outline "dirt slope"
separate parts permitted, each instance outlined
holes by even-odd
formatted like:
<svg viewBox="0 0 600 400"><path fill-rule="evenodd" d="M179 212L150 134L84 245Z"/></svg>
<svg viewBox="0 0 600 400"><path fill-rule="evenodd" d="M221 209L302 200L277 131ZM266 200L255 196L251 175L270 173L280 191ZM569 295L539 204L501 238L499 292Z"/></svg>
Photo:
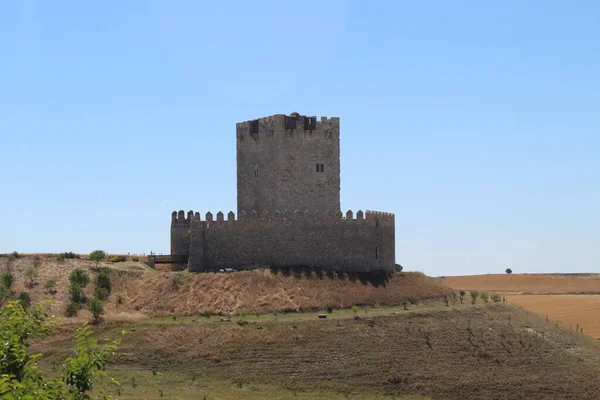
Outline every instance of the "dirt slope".
<svg viewBox="0 0 600 400"><path fill-rule="evenodd" d="M559 399L596 400L600 398L600 347L591 339L572 333L519 308L500 304L472 307L466 306L445 311L411 312L382 317L361 316L339 320L262 321L258 323L248 316L247 325L219 322L218 318L181 321L164 320L129 324L115 323L104 325L99 335L116 335L122 328L129 331L120 348L115 368L133 374L153 370L175 373L200 381L223 380L234 382L273 384L294 392L306 390L331 390L349 395L373 393L392 397L400 395L422 395L435 399ZM64 345L64 339L50 340L44 343L49 354L57 354ZM149 385L145 388L148 398L158 398L158 389ZM164 387L165 397L172 398L168 390L173 388Z"/></svg>
<svg viewBox="0 0 600 400"><path fill-rule="evenodd" d="M205 274L177 273L151 270L142 263L126 262L112 264L112 291L105 308L107 319L123 319L173 315L197 315L204 312L229 314L241 310L249 313L322 309L329 303L335 308L356 305L397 305L409 297L426 298L442 296L450 290L439 281L418 273L406 273L394 274L388 277L353 277L332 275L290 276L265 270L248 271L225 274ZM25 256L12 261L10 268L16 277L15 292L25 290L30 292L35 303L47 298L54 299L51 311L60 316L68 301L68 275L76 267L84 268L93 278L93 263L85 260L71 260L57 261L55 256L44 256L38 269L37 285L32 289L26 288L23 273L25 269L33 264L33 256ZM50 276L57 279L57 293L51 296L44 294L43 284ZM86 290L89 296L94 291L91 283ZM90 318L85 312L81 312L80 319ZM6 264L1 271L6 271Z"/></svg>

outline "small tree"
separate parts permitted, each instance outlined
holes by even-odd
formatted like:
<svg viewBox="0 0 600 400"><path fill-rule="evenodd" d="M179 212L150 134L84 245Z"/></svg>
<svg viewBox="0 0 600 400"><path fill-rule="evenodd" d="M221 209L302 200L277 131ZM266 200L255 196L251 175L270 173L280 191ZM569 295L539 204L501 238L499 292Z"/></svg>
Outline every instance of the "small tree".
<svg viewBox="0 0 600 400"><path fill-rule="evenodd" d="M484 303L488 303L489 298L489 294L486 292L482 292L480 295L480 296L484 301Z"/></svg>
<svg viewBox="0 0 600 400"><path fill-rule="evenodd" d="M498 303L502 301L502 296L500 294L496 293L492 295L491 298L495 303Z"/></svg>
<svg viewBox="0 0 600 400"><path fill-rule="evenodd" d="M9 290L11 290L15 280L13 273L7 272L0 275L0 280L2 284L3 285Z"/></svg>
<svg viewBox="0 0 600 400"><path fill-rule="evenodd" d="M28 292L21 292L19 295L19 301L24 309L28 309L30 307L31 303L31 298Z"/></svg>
<svg viewBox="0 0 600 400"><path fill-rule="evenodd" d="M90 253L89 258L90 260L96 262L95 267L98 268L99 263L106 257L106 253L102 250L95 250Z"/></svg>
<svg viewBox="0 0 600 400"><path fill-rule="evenodd" d="M463 304L463 300L466 293L464 290L460 290L459 294L460 296L460 300L461 304Z"/></svg>
<svg viewBox="0 0 600 400"><path fill-rule="evenodd" d="M96 278L96 284L97 288L102 288L106 290L107 294L110 293L111 289L111 277L110 279L111 269L108 267L102 267L98 273L98 274Z"/></svg>
<svg viewBox="0 0 600 400"><path fill-rule="evenodd" d="M93 314L95 324L96 323L98 322L100 317L104 312L103 308L103 304L101 300L95 297L91 299L90 299L88 303L88 307L89 311Z"/></svg>
<svg viewBox="0 0 600 400"><path fill-rule="evenodd" d="M510 268L508 268L505 270L506 274L512 274L512 269Z"/></svg>
<svg viewBox="0 0 600 400"><path fill-rule="evenodd" d="M89 275L82 269L80 268L76 268L70 273L69 278L71 285L77 285L83 288L87 285L90 281Z"/></svg>
<svg viewBox="0 0 600 400"><path fill-rule="evenodd" d="M80 305L77 303L72 301L66 306L65 311L65 315L68 317L72 317L77 315Z"/></svg>
<svg viewBox="0 0 600 400"><path fill-rule="evenodd" d="M78 303L85 302L85 296L82 288L76 283L72 283L69 289L69 290L71 302Z"/></svg>
<svg viewBox="0 0 600 400"><path fill-rule="evenodd" d="M473 289L470 293L472 300L472 304L474 305L476 304L476 300L479 294L478 291L474 290Z"/></svg>
<svg viewBox="0 0 600 400"><path fill-rule="evenodd" d="M35 279L38 275L38 273L36 269L32 267L28 267L24 272L25 277L28 279L26 284L30 289L34 287L36 284Z"/></svg>

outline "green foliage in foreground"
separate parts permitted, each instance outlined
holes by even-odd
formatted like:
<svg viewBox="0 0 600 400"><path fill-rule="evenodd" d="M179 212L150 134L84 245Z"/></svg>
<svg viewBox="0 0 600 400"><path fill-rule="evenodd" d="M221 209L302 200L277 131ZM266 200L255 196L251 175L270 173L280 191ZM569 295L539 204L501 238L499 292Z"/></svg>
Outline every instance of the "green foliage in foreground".
<svg viewBox="0 0 600 400"><path fill-rule="evenodd" d="M54 380L49 378L37 368L37 360L41 358L41 354L27 354L31 339L42 339L50 333L56 321L49 319L42 306L26 311L19 302L10 302L0 312L0 376L0 398L8 400L63 400L112 399L102 390L93 396L88 393L97 379L106 376L104 369L121 340L112 340L101 347L92 335L91 329L86 323L76 331L76 345L73 355L65 360L60 376ZM118 385L116 381L111 382Z"/></svg>

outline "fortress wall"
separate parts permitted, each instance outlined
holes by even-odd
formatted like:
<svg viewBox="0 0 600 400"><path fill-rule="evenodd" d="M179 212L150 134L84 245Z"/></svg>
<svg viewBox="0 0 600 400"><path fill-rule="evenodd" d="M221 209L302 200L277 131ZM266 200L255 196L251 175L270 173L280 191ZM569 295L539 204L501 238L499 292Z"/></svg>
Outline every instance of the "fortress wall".
<svg viewBox="0 0 600 400"><path fill-rule="evenodd" d="M218 213L216 219L209 212L204 221L194 218L191 224L190 252L189 271L216 270L222 268L250 268L260 266L287 267L296 266L308 266L343 270L364 271L385 269L389 270L393 268L395 263L394 222L394 214L370 212L357 214L355 219L350 211L343 216L339 211L333 214L298 212L292 214L275 212L270 214L253 212L235 221L231 212L226 220L223 213Z"/></svg>
<svg viewBox="0 0 600 400"><path fill-rule="evenodd" d="M194 215L193 211L189 211L186 216L183 210L178 211L180 212L173 211L171 223L171 255L182 256L188 256L190 248L190 237L189 233L190 229L190 225ZM197 213L198 219L200 215Z"/></svg>

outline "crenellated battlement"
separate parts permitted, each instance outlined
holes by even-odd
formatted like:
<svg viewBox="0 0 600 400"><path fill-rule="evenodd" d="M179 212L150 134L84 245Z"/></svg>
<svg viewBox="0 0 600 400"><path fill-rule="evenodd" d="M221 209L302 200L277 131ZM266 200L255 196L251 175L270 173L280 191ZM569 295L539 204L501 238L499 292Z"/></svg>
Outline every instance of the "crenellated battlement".
<svg viewBox="0 0 600 400"><path fill-rule="evenodd" d="M339 117L331 117L321 116L321 117L301 115L297 113L293 113L289 115L281 114L240 122L236 124L237 137L239 141L244 141L247 136L252 136L256 141L260 140L260 133L264 132L270 135L277 133L292 133L296 131L301 132L303 131L308 133L319 132L330 134L334 133L339 137L339 131L340 121Z"/></svg>
<svg viewBox="0 0 600 400"><path fill-rule="evenodd" d="M381 223L394 222L395 218L394 213L381 212L368 210L365 212L358 210L355 215L351 209L344 212L339 210L335 211L327 210L296 210L292 211L288 210L274 210L270 212L264 210L260 213L254 210L247 212L242 210L239 214L237 220L235 214L232 210L227 213L220 211L216 213L208 212L202 217L199 212L188 211L187 214L182 210L178 212L173 210L171 226L190 226L193 219L194 220L215 223L223 222L274 221L291 221L296 220L309 221L323 221L327 220L331 221L352 222L356 221L359 222L379 221Z"/></svg>

